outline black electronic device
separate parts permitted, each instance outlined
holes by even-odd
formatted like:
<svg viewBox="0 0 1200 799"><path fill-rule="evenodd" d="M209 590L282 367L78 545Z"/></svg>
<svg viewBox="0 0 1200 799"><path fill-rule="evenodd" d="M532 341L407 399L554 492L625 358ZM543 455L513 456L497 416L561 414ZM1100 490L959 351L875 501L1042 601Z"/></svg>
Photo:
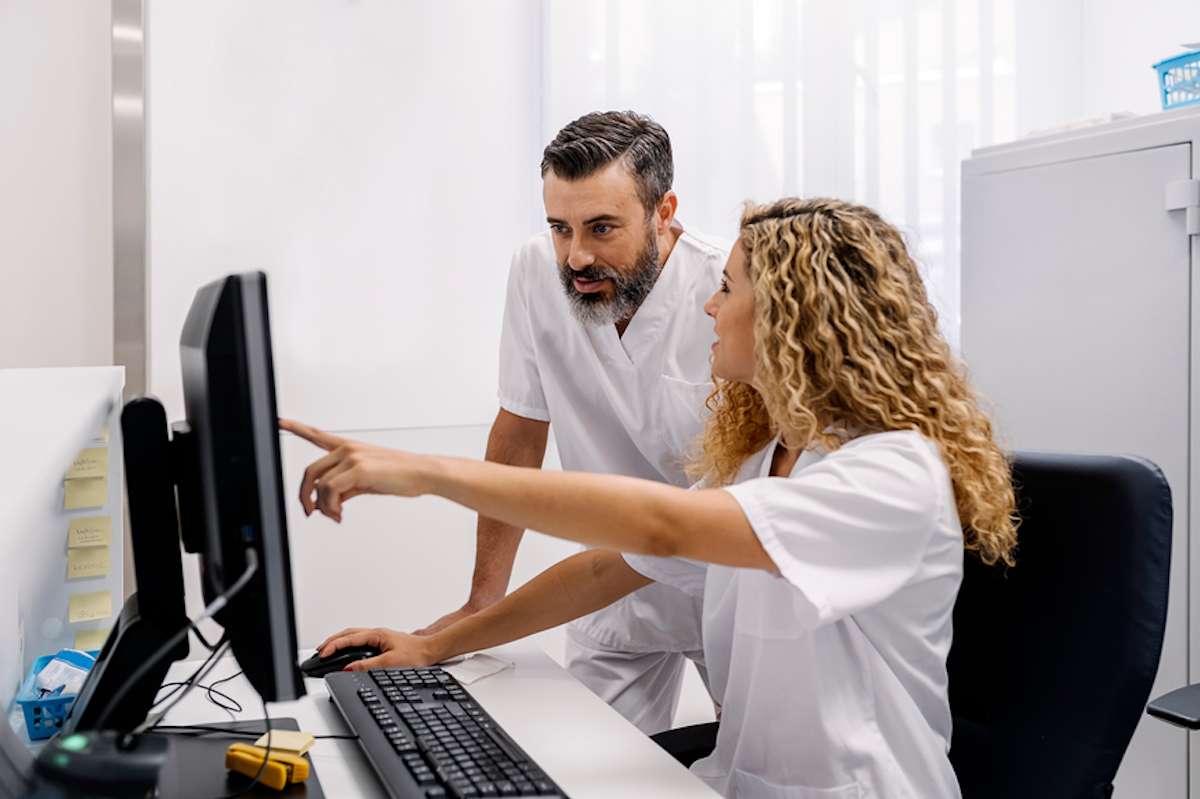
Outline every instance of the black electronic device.
<svg viewBox="0 0 1200 799"><path fill-rule="evenodd" d="M475 701L454 677L441 668L393 668L328 674L325 678L331 700L359 739L359 744L391 799L426 799L430 797L482 797L511 796L565 799L566 795Z"/></svg>
<svg viewBox="0 0 1200 799"><path fill-rule="evenodd" d="M71 756L73 767L112 787L125 785L120 762L141 775L163 762L156 746L124 734L143 724L170 662L186 656L189 621L185 614L179 545L200 556L205 604L219 624L245 676L265 701L292 700L306 693L298 668L268 312L266 276L259 272L233 275L204 286L196 294L181 335L181 361L187 422L176 423L170 436L162 404L150 397L127 402L121 416L137 593L129 599L77 699L62 734L38 756L38 769L48 780L57 773L53 759L63 757L62 746L81 746Z"/></svg>
<svg viewBox="0 0 1200 799"><path fill-rule="evenodd" d="M183 459L172 455L163 405L149 398L136 398L124 406L121 419L130 532L137 590L127 599L64 725L64 733L94 729L100 713L136 669L187 624L174 487L173 471ZM146 676L128 690L123 700L112 708L104 724L113 729L130 730L144 719L171 663L190 654L186 636L146 672Z"/></svg>
<svg viewBox="0 0 1200 799"><path fill-rule="evenodd" d="M381 653L375 647L367 646L354 646L338 650L326 658L322 658L318 651L300 664L300 670L306 677L319 678L336 671L340 671L350 664L359 660L376 657Z"/></svg>
<svg viewBox="0 0 1200 799"><path fill-rule="evenodd" d="M138 736L112 731L90 731L58 735L49 741L36 760L37 774L51 784L68 790L68 795L119 797L145 797L156 787L161 769L167 758L168 740L160 736Z"/></svg>
<svg viewBox="0 0 1200 799"><path fill-rule="evenodd" d="M244 589L213 617L224 628L234 654L252 686L267 701L292 700L306 693L297 665L297 639L295 631L269 320L266 275L256 272L230 276L202 287L195 297L181 334L181 366L189 436L199 479L184 488L194 489L195 514L182 525L185 549L199 553L205 603L210 603L247 569L246 549L255 550L259 567ZM188 513L181 488L181 518Z"/></svg>

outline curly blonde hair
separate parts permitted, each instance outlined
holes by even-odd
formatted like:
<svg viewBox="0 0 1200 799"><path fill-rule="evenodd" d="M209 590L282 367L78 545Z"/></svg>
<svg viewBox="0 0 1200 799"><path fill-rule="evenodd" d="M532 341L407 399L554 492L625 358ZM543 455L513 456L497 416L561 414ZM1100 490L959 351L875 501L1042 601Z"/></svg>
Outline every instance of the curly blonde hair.
<svg viewBox="0 0 1200 799"><path fill-rule="evenodd" d="M1010 466L994 439L991 421L982 410L963 372L937 327L937 314L929 302L917 268L897 230L868 208L832 199L785 199L765 205L748 205L741 219L739 242L747 256L747 272L754 291L755 388L746 383L720 380L706 403L711 413L689 472L713 485L729 484L746 459L779 434L787 447L801 450L815 444L830 452L856 436L886 431L915 430L938 444L951 479L966 546L986 563L1013 564L1017 522Z"/></svg>

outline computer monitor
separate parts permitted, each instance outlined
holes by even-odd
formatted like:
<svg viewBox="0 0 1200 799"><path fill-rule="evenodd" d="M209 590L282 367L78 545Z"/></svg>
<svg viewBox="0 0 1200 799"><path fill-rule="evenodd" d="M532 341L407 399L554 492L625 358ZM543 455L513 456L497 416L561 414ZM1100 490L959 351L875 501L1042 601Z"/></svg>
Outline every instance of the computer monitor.
<svg viewBox="0 0 1200 799"><path fill-rule="evenodd" d="M249 681L266 702L296 699L306 693L298 667L292 596L265 273L233 274L199 289L180 335L186 422L176 422L168 435L165 412L157 399L139 398L127 403L122 413L127 492L137 590L127 601L65 724L65 730L132 729L145 719L170 662L187 656L187 638L178 636L186 627L179 543L199 556L205 605L229 590L247 569L247 550L255 551L256 571L213 617L225 630L231 650ZM129 686L130 675L177 637L179 642Z"/></svg>
<svg viewBox="0 0 1200 799"><path fill-rule="evenodd" d="M205 603L212 601L246 570L246 548L257 550L258 572L215 618L227 632L233 653L250 683L266 701L292 700L304 695L304 684L297 665L297 639L294 622L290 562L286 525L267 294L267 275L257 272L233 275L202 287L195 297L181 334L181 357L185 407L198 471L198 507L179 509L203 525L200 542L191 542L200 556Z"/></svg>

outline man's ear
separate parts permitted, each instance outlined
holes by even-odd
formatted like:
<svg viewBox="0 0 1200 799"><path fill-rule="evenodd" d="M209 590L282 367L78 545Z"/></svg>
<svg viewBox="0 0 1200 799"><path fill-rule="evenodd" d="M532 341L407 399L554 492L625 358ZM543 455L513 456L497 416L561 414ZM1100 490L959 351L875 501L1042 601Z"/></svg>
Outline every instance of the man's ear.
<svg viewBox="0 0 1200 799"><path fill-rule="evenodd" d="M675 216L678 205L678 198L673 190L668 190L659 202L655 212L655 219L656 231L661 234L666 232Z"/></svg>

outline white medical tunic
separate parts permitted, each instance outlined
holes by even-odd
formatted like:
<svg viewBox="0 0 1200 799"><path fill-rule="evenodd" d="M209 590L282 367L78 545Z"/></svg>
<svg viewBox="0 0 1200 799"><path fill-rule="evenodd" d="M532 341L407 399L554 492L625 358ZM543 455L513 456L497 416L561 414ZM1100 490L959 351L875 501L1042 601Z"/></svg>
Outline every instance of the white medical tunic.
<svg viewBox="0 0 1200 799"><path fill-rule="evenodd" d="M627 562L643 575L703 596L704 651L712 690L723 709L716 750L691 769L725 797L779 799L952 798L961 796L948 756L951 730L946 663L952 636L952 612L962 575L963 541L950 479L936 445L915 432L889 432L856 438L827 456L812 450L801 455L788 478L768 476L776 441L748 460L729 492L736 499L779 573L702 564L684 559L626 555Z"/></svg>
<svg viewBox="0 0 1200 799"><path fill-rule="evenodd" d="M500 346L499 399L501 407L519 416L550 422L563 469L631 476L684 486L688 482L683 469L688 449L702 430L705 400L712 388L710 358L714 327L702 306L718 287L729 250L686 231L678 238L652 290L619 337L614 325L586 326L573 316L561 281L550 231L533 236L515 253L510 270ZM655 583L574 624L594 642L628 652L686 652L700 650L699 601L670 586Z"/></svg>

